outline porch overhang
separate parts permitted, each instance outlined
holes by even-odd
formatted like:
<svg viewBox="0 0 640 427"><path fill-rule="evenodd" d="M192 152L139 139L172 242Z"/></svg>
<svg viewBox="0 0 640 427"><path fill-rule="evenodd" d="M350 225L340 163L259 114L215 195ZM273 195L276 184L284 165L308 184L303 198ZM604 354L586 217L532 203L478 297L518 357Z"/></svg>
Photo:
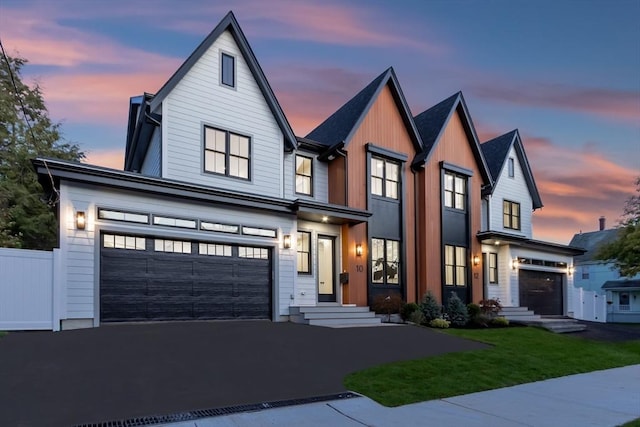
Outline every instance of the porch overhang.
<svg viewBox="0 0 640 427"><path fill-rule="evenodd" d="M605 282L602 286L602 290L613 291L640 291L640 279L635 279L631 280L627 279L625 280L613 280Z"/></svg>
<svg viewBox="0 0 640 427"><path fill-rule="evenodd" d="M480 232L476 235L480 243L490 245L506 245L517 246L528 249L554 253L559 255L574 256L585 254L586 250L582 248L554 243L530 239L524 236L519 236L501 232L493 231Z"/></svg>
<svg viewBox="0 0 640 427"><path fill-rule="evenodd" d="M319 222L338 225L342 225L346 224L353 225L365 222L373 214L370 212L339 205L326 204L306 200L298 199L292 205L292 209L296 214L299 219L315 222Z"/></svg>

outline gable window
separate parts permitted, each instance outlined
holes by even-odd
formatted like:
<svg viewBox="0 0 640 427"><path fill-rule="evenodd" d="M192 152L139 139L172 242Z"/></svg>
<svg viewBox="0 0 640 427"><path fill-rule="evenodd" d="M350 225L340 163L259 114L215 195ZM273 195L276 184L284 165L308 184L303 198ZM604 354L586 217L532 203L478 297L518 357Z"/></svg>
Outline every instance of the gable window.
<svg viewBox="0 0 640 427"><path fill-rule="evenodd" d="M378 284L395 285L399 284L400 258L400 242L396 240L382 239L373 238L371 246L372 262L372 282Z"/></svg>
<svg viewBox="0 0 640 427"><path fill-rule="evenodd" d="M226 86L235 87L235 58L229 54L223 53L221 55L221 83Z"/></svg>
<svg viewBox="0 0 640 427"><path fill-rule="evenodd" d="M308 195L312 195L312 159L307 157L296 155L296 193L304 194Z"/></svg>
<svg viewBox="0 0 640 427"><path fill-rule="evenodd" d="M496 253L489 253L488 255L489 271L489 282L493 284L499 283L498 282L498 254Z"/></svg>
<svg viewBox="0 0 640 427"><path fill-rule="evenodd" d="M466 181L465 177L449 172L445 172L444 177L444 201L445 207L461 210L465 210L466 200Z"/></svg>
<svg viewBox="0 0 640 427"><path fill-rule="evenodd" d="M398 199L399 175L399 167L398 163L392 162L381 158L371 157L371 194L394 199Z"/></svg>
<svg viewBox="0 0 640 427"><path fill-rule="evenodd" d="M503 203L503 224L504 228L512 229L516 230L520 230L520 203L504 200Z"/></svg>
<svg viewBox="0 0 640 427"><path fill-rule="evenodd" d="M514 177L515 175L515 167L514 158L510 157L508 160L508 176L510 177Z"/></svg>
<svg viewBox="0 0 640 427"><path fill-rule="evenodd" d="M466 286L467 282L467 248L458 246L445 245L445 284L448 286Z"/></svg>
<svg viewBox="0 0 640 427"><path fill-rule="evenodd" d="M250 138L227 131L222 130L209 127L205 127L205 152L204 167L205 171L223 175L245 179L249 180L250 158Z"/></svg>
<svg viewBox="0 0 640 427"><path fill-rule="evenodd" d="M297 240L297 270L299 274L311 274L311 233L303 231L298 231Z"/></svg>

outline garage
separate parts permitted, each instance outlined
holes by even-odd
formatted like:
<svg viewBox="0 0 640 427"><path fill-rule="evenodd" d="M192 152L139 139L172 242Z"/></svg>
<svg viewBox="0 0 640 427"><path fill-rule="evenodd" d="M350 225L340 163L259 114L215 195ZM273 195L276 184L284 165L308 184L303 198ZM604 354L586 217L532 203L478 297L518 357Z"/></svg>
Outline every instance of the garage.
<svg viewBox="0 0 640 427"><path fill-rule="evenodd" d="M160 238L156 237L102 233L101 238L100 263L100 314L102 322L160 320L225 319L271 319L272 278L271 250L267 248Z"/></svg>
<svg viewBox="0 0 640 427"><path fill-rule="evenodd" d="M525 306L532 310L537 314L544 315L563 315L563 274L550 272L520 269L519 274L519 288L520 306Z"/></svg>

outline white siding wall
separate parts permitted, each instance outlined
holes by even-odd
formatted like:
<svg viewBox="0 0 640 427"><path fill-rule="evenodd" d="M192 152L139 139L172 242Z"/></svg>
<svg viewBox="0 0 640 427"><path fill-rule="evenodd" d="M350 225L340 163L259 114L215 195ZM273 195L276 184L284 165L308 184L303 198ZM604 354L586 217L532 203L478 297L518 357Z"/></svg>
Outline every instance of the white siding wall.
<svg viewBox="0 0 640 427"><path fill-rule="evenodd" d="M99 294L98 285L99 241L95 241L100 230L187 238L195 240L240 243L267 246L276 243L274 270L277 274L274 284L275 315L288 315L294 288L296 271L295 264L295 251L281 249L280 243L270 239L173 229L166 227L130 224L113 221L100 221L96 219L97 207L197 218L220 222L278 229L279 240L283 234L295 234L295 220L293 216L251 212L247 210L216 207L203 203L186 203L176 199L108 189L88 185L72 184L62 181L61 186L60 218L61 234L60 248L66 263L63 267L63 278L65 297L63 319L97 319ZM85 211L87 216L87 226L85 230L75 230L74 215L77 210Z"/></svg>
<svg viewBox="0 0 640 427"><path fill-rule="evenodd" d="M297 275L297 281L294 305L298 306L315 306L318 301L318 266L317 249L318 235L336 236L335 249L337 257L335 266L342 266L341 253L340 227L335 225L303 221L298 221L297 230L311 232L311 245L312 275L302 274ZM336 283L338 303L341 301L340 283ZM293 253L296 254L296 264L297 262L297 253L294 249ZM340 271L336 271L336 281L339 272ZM296 248L295 243L291 248Z"/></svg>
<svg viewBox="0 0 640 427"><path fill-rule="evenodd" d="M297 152L285 153L284 158L284 185L285 197L289 199L305 199L312 200L324 203L328 203L328 163L318 161L315 154L308 152L298 150ZM313 159L312 180L313 178L313 196L308 196L295 192L295 161L296 153Z"/></svg>
<svg viewBox="0 0 640 427"><path fill-rule="evenodd" d="M606 281L613 280L617 280L621 279L619 271L614 268L614 263L605 263L593 261L589 261L575 266L575 273L574 282L575 286L596 292L602 295L606 294L601 287ZM584 271L588 272L588 278L584 279L582 277ZM639 274L629 279L640 279L640 274Z"/></svg>
<svg viewBox="0 0 640 427"><path fill-rule="evenodd" d="M498 246L492 245L483 245L482 248L483 253L498 253L498 283L494 284L488 283L488 265L487 268L487 275L486 279L487 283L487 298L499 299L503 306L510 306L514 305L511 298L511 284L513 280L512 276L511 261L509 247L502 245Z"/></svg>
<svg viewBox="0 0 640 427"><path fill-rule="evenodd" d="M161 132L160 128L156 128L153 134L144 160L142 165L141 172L142 174L150 176L160 177L161 173Z"/></svg>
<svg viewBox="0 0 640 427"><path fill-rule="evenodd" d="M532 208L532 201L521 166L515 151L512 146L508 156L514 158L514 177L509 177L508 172L507 159L490 200L491 221L490 230L505 232L532 238L532 228L531 224ZM507 200L520 203L521 213L521 229L517 230L507 229L503 227L503 200Z"/></svg>
<svg viewBox="0 0 640 427"><path fill-rule="evenodd" d="M489 200L485 198L483 198L481 202L481 220L480 231L489 231L488 218Z"/></svg>
<svg viewBox="0 0 640 427"><path fill-rule="evenodd" d="M166 166L162 171L163 177L177 180L276 197L283 197L283 136L239 49L230 33L225 31L169 94L163 102L163 153L167 153L163 161ZM203 136L204 124L251 136L251 162L250 181L203 173ZM236 56L236 89L220 85L219 67L221 50Z"/></svg>

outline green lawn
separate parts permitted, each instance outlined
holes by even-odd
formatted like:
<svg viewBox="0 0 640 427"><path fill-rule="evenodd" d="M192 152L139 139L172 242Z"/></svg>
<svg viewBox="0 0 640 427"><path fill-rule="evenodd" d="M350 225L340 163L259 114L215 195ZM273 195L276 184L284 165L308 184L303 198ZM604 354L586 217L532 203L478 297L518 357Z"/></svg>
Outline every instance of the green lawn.
<svg viewBox="0 0 640 427"><path fill-rule="evenodd" d="M410 361L387 364L350 374L343 380L347 389L361 393L387 406L397 406L422 401L453 396L574 374L640 363L640 341L621 343L608 343L592 341L554 333L531 327L513 327L501 329L469 330L453 329L446 332L453 335L492 344L492 348L481 350L448 354Z"/></svg>

